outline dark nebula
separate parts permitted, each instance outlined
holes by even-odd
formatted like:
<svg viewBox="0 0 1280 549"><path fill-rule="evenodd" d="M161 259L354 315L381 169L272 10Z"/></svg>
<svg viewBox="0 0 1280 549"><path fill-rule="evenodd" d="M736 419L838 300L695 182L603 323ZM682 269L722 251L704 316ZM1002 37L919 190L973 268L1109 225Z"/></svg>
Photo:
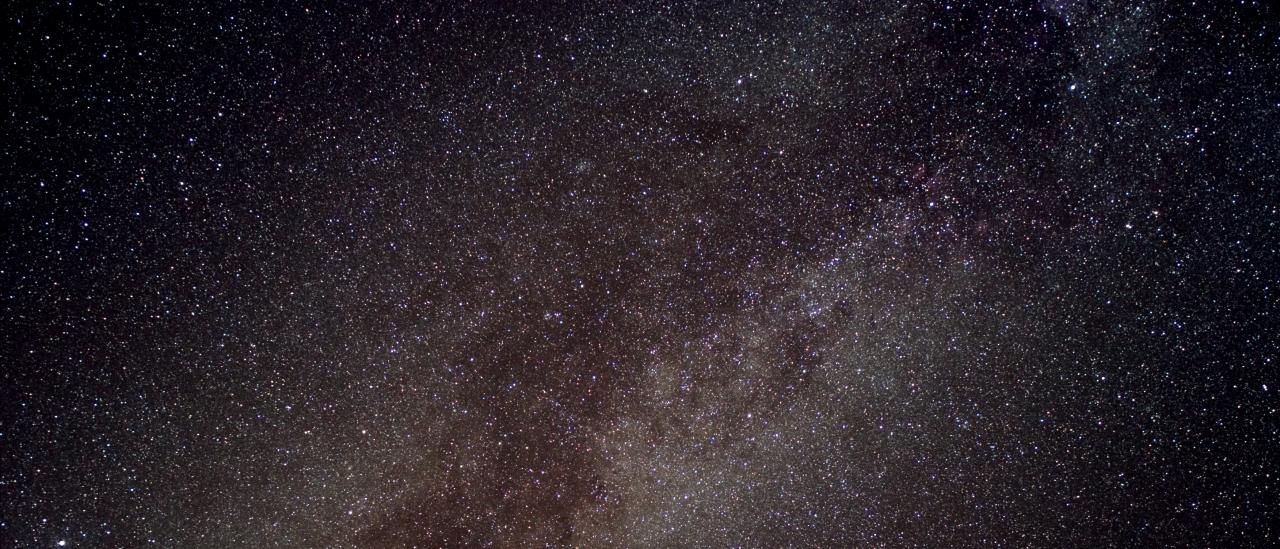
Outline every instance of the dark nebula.
<svg viewBox="0 0 1280 549"><path fill-rule="evenodd" d="M0 539L5 547L906 547L1231 547L1279 545L1280 180L1280 6L1266 1L1134 2L1044 0L1009 4L861 2L412 2L389 4L31 2L4 9L0 240Z"/></svg>

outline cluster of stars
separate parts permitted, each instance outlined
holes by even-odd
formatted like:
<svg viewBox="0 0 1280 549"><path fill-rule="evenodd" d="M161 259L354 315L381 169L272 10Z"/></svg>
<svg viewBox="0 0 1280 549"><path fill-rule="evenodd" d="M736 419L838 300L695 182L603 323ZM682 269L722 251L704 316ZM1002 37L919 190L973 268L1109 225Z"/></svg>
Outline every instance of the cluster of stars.
<svg viewBox="0 0 1280 549"><path fill-rule="evenodd" d="M16 546L552 547L725 547L1277 545L1276 492L1278 310L1280 17L1264 2L1149 4L1047 0L1002 7L961 3L643 2L632 5L464 2L327 7L39 3L5 15L5 188L0 191L0 538Z"/></svg>

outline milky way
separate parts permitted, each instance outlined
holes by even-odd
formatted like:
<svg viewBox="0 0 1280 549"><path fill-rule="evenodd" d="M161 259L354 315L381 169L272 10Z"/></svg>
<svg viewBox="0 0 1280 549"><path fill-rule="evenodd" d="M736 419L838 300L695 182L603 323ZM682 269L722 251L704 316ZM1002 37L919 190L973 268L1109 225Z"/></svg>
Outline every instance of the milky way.
<svg viewBox="0 0 1280 549"><path fill-rule="evenodd" d="M1046 0L1009 5L775 2L446 2L425 6L38 3L5 10L3 185L0 189L0 534L6 546L570 547L1229 546L1280 544L1278 497L1280 306L1280 13L1266 2L1128 3Z"/></svg>

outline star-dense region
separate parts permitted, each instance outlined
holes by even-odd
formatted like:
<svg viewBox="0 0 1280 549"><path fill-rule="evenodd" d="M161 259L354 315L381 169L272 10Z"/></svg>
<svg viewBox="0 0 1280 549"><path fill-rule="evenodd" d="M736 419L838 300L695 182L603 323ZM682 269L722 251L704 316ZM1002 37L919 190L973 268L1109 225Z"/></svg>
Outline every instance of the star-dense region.
<svg viewBox="0 0 1280 549"><path fill-rule="evenodd" d="M954 2L407 2L403 3L39 2L4 9L0 263L0 541L11 547L953 547L1266 546L1280 543L1279 440L1280 7L1265 1L1133 2L1054 0L993 4Z"/></svg>

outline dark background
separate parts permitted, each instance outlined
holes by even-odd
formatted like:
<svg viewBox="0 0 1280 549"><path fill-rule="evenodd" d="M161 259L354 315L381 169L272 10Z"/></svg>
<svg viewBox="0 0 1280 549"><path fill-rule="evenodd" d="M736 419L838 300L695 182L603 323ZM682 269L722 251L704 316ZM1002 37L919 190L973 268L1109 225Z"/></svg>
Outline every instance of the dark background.
<svg viewBox="0 0 1280 549"><path fill-rule="evenodd" d="M1278 361L1280 32L1276 9L1264 2L1128 3L1047 0L1009 3L756 2L289 4L48 2L10 5L3 20L0 238L0 540L15 546L589 546L1262 546L1275 544Z"/></svg>

